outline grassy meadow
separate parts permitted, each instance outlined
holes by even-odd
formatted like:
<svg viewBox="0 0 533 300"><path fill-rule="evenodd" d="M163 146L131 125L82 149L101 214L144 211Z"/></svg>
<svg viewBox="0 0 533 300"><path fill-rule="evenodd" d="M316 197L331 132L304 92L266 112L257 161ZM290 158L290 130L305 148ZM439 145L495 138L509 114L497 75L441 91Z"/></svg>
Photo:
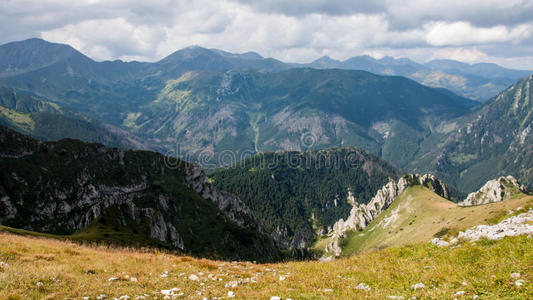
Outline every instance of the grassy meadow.
<svg viewBox="0 0 533 300"><path fill-rule="evenodd" d="M181 299L226 298L231 294L237 299L269 299L274 296L296 299L385 299L389 296L424 299L472 299L476 294L482 299L530 299L533 295L533 239L524 236L508 238L498 241L482 241L475 244L465 243L455 248L439 248L428 243L363 253L329 262L310 261L269 264L256 264L249 262L223 262L162 253L155 250L140 250L91 245L83 245L54 239L16 234L2 231L0 235L0 299L96 299L101 295L106 295L106 299L119 298L128 299L165 299L162 290L176 289L169 298ZM523 284L518 286L511 273L520 273ZM413 290L412 285L423 282L425 289ZM356 289L360 282L368 285L370 290Z"/></svg>

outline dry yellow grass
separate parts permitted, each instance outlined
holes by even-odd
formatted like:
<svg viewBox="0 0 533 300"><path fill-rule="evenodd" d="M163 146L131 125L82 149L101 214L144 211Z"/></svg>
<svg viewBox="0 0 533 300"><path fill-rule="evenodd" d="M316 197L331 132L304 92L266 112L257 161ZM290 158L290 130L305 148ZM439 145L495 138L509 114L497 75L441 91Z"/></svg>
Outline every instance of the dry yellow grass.
<svg viewBox="0 0 533 300"><path fill-rule="evenodd" d="M422 186L414 186L409 188L396 199L392 205L361 232L354 232L345 243L343 253L348 255L358 252L378 249L386 247L396 247L427 242L440 232L455 235L461 231L477 225L490 223L510 214L520 208L533 207L533 197L523 194L516 198L500 202L477 206L463 207L441 197ZM325 240L318 246L323 245L329 240Z"/></svg>
<svg viewBox="0 0 533 300"><path fill-rule="evenodd" d="M62 241L0 233L0 261L9 265L0 267L0 299L81 299L85 296L95 300L98 295L106 294L108 299L128 295L132 299L140 295L146 295L146 299L163 298L160 290L178 287L183 295L176 299L226 298L229 290L234 292L237 299L269 299L273 296L296 299L384 299L388 296L397 296L442 299L451 299L456 292L465 291L464 299L470 299L476 294L483 299L529 299L533 294L531 283L533 279L533 240L524 236L506 239L494 243L464 244L458 248L438 248L426 243L416 246L388 249L366 253L330 262L291 262L272 264L256 264L244 262L227 262L206 260L154 252L96 246L84 246ZM520 288L509 274L519 272L526 282ZM425 283L426 289L415 291L410 286L419 282ZM359 290L355 288L360 282L370 285L370 291ZM191 274L198 276L199 280L188 279ZM120 280L109 281L112 276ZM95 274L86 274L91 269ZM131 280L135 276L137 282Z"/></svg>

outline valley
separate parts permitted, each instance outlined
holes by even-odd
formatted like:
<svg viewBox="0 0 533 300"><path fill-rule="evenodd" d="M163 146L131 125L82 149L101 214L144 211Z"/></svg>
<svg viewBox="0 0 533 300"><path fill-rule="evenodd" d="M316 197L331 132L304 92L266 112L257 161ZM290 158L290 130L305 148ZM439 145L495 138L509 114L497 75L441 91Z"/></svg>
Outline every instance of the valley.
<svg viewBox="0 0 533 300"><path fill-rule="evenodd" d="M394 299L421 298L528 299L532 294L533 179L533 76L530 71L515 70L488 63L471 64L438 58L421 64L405 58L356 56L340 61L325 56L310 63L285 62L250 52L239 54L191 45L154 62L96 61L70 46L33 38L0 46L0 299L218 299L222 298L301 299Z"/></svg>

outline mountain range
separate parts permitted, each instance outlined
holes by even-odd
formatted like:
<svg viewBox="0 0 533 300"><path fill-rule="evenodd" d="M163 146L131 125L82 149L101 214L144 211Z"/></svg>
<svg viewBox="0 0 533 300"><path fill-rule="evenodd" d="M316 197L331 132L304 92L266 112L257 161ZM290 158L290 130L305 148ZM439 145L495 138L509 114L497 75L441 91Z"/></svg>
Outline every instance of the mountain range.
<svg viewBox="0 0 533 300"><path fill-rule="evenodd" d="M49 43L38 38L0 46L0 84L2 88L1 123L39 138L50 139L69 137L125 148L148 149L198 162L209 170L226 166L248 156L267 151L294 151L317 150L332 147L358 146L390 162L405 172L433 173L465 192L472 192L492 177L511 174L531 187L530 132L530 77L524 77L519 83L512 85L518 77L526 75L527 71L512 70L489 64L470 65L453 61L435 61L420 65L407 59L356 57L342 62L324 58L307 65L296 65L262 57L256 53L233 54L224 51L193 46L178 51L155 63L111 61L97 62L66 45ZM464 97L465 93L455 88L428 87L400 75L410 77L421 70L494 80L507 79L489 94L496 96L482 104ZM364 69L377 73L396 75L378 75L351 68ZM489 91L484 83L477 86L480 90ZM488 98L477 95L469 98L482 99ZM513 102L516 96L523 100Z"/></svg>
<svg viewBox="0 0 533 300"><path fill-rule="evenodd" d="M204 257L239 260L274 261L290 258L315 258L320 255L332 256L349 255L362 250L427 242L433 237L452 239L454 234L474 225L497 222L533 207L531 191L509 176L490 181L482 188L457 204L464 196L432 175L402 175L401 171L380 158L357 148L350 147L306 152L268 153L249 158L230 167L216 171L209 176L199 166L154 152L126 150L69 139L52 142L42 142L4 127L0 127L0 225L0 230L21 234L85 242L128 246L165 248L178 253ZM449 243L440 239L437 243Z"/></svg>
<svg viewBox="0 0 533 300"><path fill-rule="evenodd" d="M472 64L446 59L433 60L423 64L415 62L406 58L395 58L386 56L380 59L376 59L369 56L356 56L343 61L335 60L325 56L307 64L292 64L296 66L304 66L316 68L327 68L354 69L365 70L376 74L389 75L395 75L407 77L427 86L445 88L450 90L464 97L478 101L483 102L489 99L499 92L519 79L531 74L531 71L509 69L490 63L480 63Z"/></svg>

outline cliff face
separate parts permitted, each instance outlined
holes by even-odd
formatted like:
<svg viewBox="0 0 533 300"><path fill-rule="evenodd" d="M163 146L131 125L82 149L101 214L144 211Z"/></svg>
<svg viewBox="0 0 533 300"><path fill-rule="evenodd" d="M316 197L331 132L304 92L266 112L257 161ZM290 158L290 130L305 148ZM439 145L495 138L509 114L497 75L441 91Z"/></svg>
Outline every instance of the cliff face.
<svg viewBox="0 0 533 300"><path fill-rule="evenodd" d="M449 191L445 184L432 175L428 174L423 175L413 174L403 176L397 181L391 180L377 192L368 204L355 204L352 209L349 216L346 220L342 219L336 222L331 233L332 235L332 240L326 248L326 251L335 254L335 256L339 256L342 250L339 245L340 238L344 237L347 231L352 230L360 230L365 228L373 220L389 207L396 198L410 185L422 185L427 187L444 198L449 198Z"/></svg>
<svg viewBox="0 0 533 300"><path fill-rule="evenodd" d="M518 193L522 193L529 194L529 190L524 186L519 183L513 176L509 176L503 177L503 176L496 179L489 181L482 187L477 191L469 194L466 199L458 204L462 206L470 206L486 204L496 202L498 202L509 199L514 195Z"/></svg>
<svg viewBox="0 0 533 300"><path fill-rule="evenodd" d="M318 237L329 231L337 220L348 217L353 205L351 202L367 203L383 185L387 183L389 178L400 178L401 171L389 163L356 147L343 147L315 151L266 153L251 157L231 166L216 171L210 174L210 179L218 189L238 196L263 223L265 229L277 242L279 246L285 249L298 251L306 249ZM223 211L225 207L243 207L239 204L230 204L223 201L213 200ZM200 193L208 197L212 194L209 189ZM198 181L205 182L198 174ZM218 198L214 194L213 199Z"/></svg>
<svg viewBox="0 0 533 300"><path fill-rule="evenodd" d="M230 220L239 225L262 230L262 228L256 220L251 210L237 197L231 194L223 192L219 192L209 181L204 169L195 164L190 164L185 170L185 181L187 185L195 191L203 198L212 201Z"/></svg>
<svg viewBox="0 0 533 300"><path fill-rule="evenodd" d="M142 238L152 240L153 244L201 256L211 256L232 259L243 259L264 261L277 259L280 255L271 238L259 232L260 227L247 207L234 196L218 193L208 181L202 169L195 165L180 161L170 167L166 158L159 154L143 151L126 151L105 147L99 144L88 144L73 140L63 140L56 142L41 142L7 129L0 126L0 161L3 169L0 175L0 224L35 231L59 234L72 234L88 228L112 228L116 231L134 233Z"/></svg>

